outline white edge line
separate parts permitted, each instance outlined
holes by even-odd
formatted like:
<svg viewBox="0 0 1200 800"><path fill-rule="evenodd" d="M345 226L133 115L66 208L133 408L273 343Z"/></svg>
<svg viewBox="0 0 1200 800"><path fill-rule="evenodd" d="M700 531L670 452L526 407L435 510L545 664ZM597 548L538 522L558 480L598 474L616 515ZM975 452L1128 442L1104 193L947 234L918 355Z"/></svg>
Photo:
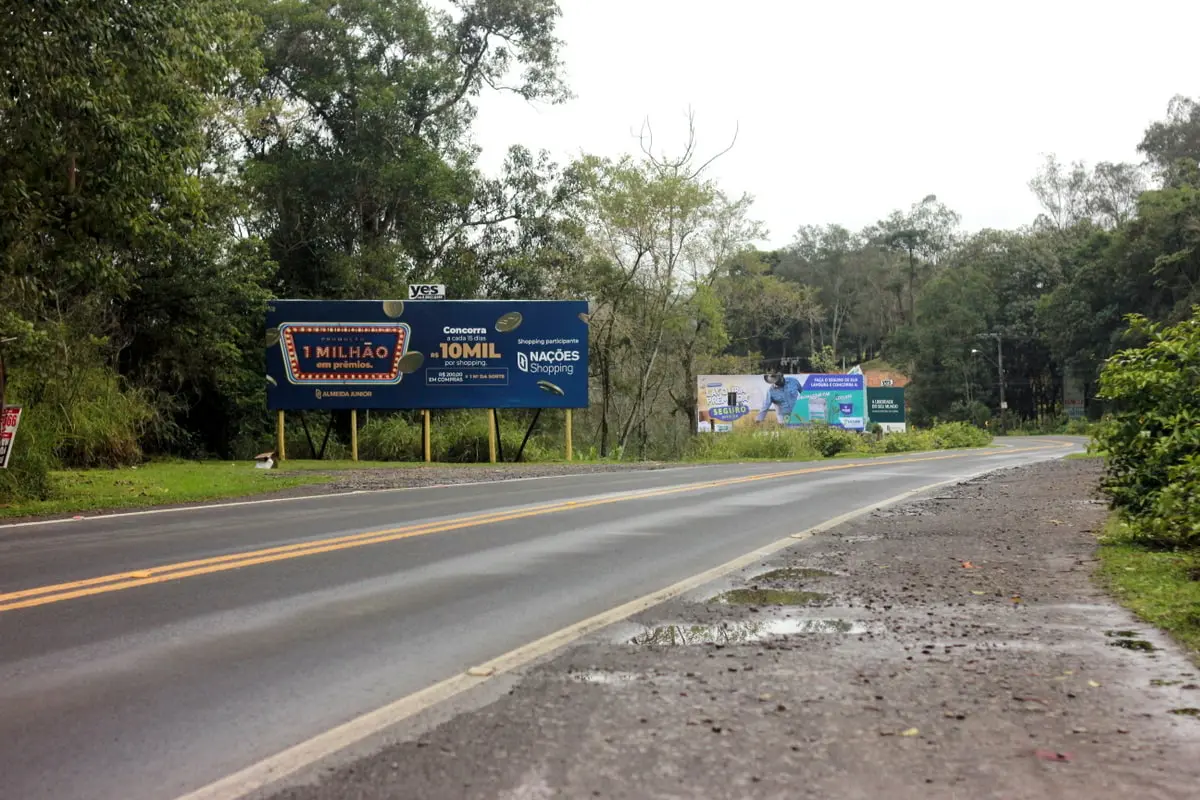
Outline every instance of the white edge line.
<svg viewBox="0 0 1200 800"><path fill-rule="evenodd" d="M471 481L456 483L433 484L424 486L393 487L377 489L367 489L313 494L289 497L256 499L149 509L37 520L15 523L0 524L0 533L15 528L74 523L130 517L185 512L190 512L246 506L345 497L357 495L415 491L490 484L545 480L559 478L577 478L601 474L656 473L715 466L711 464L697 464L663 468L641 468L633 467L622 470L609 470L598 472L584 472ZM275 491L288 491L286 487Z"/></svg>
<svg viewBox="0 0 1200 800"><path fill-rule="evenodd" d="M366 489L305 495L290 497L255 499L139 510L37 520L23 522L0 524L0 534L10 529L52 525L65 525L74 523L173 513L191 512L249 506L395 492L404 492L491 484L585 477L604 474L657 473L757 463L809 463L811 462L777 462L699 463L660 468L645 468L631 467L627 469L571 473L490 480L476 480L454 483L434 484L426 486L394 487L379 489ZM890 454L869 459L874 462L915 455L969 451L975 448L954 448L952 449ZM845 459L851 462L858 459ZM988 448L978 448L984 451Z"/></svg>
<svg viewBox="0 0 1200 800"><path fill-rule="evenodd" d="M490 678L512 671L598 630L717 580L815 535L872 512L944 486L968 482L980 476L1010 467L989 467L982 470L909 490L885 500L843 514L777 541L663 589L646 595L574 624L470 669L475 675L460 673L333 728L206 786L181 796L176 800L237 800L282 780L377 733L481 684Z"/></svg>

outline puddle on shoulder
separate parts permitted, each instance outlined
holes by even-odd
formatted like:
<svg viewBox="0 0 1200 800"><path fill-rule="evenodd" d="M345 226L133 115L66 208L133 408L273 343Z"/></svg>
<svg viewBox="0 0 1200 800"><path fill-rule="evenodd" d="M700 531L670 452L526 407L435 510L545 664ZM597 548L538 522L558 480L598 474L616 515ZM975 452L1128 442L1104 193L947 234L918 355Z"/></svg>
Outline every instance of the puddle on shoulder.
<svg viewBox="0 0 1200 800"><path fill-rule="evenodd" d="M668 625L645 629L640 633L628 639L628 643L641 646L673 646L715 644L737 644L761 641L772 637L788 635L821 634L862 635L868 631L867 625L858 621L839 619L790 619L726 622L710 625Z"/></svg>
<svg viewBox="0 0 1200 800"><path fill-rule="evenodd" d="M790 567L777 569L753 576L752 581L757 582L791 582L829 577L834 577L835 573L823 569Z"/></svg>
<svg viewBox="0 0 1200 800"><path fill-rule="evenodd" d="M1147 640L1136 638L1139 634L1135 631L1125 630L1105 631L1105 636L1114 640L1109 642L1109 646L1113 646L1135 651L1146 652L1155 652L1159 649Z"/></svg>
<svg viewBox="0 0 1200 800"><path fill-rule="evenodd" d="M634 683L642 677L638 673L610 671L595 669L568 673L568 679L575 682L606 685L626 685Z"/></svg>
<svg viewBox="0 0 1200 800"><path fill-rule="evenodd" d="M711 603L762 606L776 605L785 606L808 606L821 604L829 599L829 595L824 593L796 590L772 589L751 589L747 588L727 591L711 599Z"/></svg>

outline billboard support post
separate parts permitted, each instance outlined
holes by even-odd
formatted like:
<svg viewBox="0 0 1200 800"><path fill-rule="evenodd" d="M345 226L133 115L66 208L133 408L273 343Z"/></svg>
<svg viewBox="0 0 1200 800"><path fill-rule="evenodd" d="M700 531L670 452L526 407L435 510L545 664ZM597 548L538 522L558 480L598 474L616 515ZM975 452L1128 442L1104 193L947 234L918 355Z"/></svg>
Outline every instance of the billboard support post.
<svg viewBox="0 0 1200 800"><path fill-rule="evenodd" d="M540 417L542 409L540 408L535 411L534 416L527 429L526 433L514 459L514 462L520 462L525 447Z"/></svg>
<svg viewBox="0 0 1200 800"><path fill-rule="evenodd" d="M276 437L276 443L277 459L281 462L286 459L285 442L285 413L282 409L277 412Z"/></svg>
<svg viewBox="0 0 1200 800"><path fill-rule="evenodd" d="M307 418L305 413L302 410L299 415L301 420L301 425L304 432L307 443L308 443L310 456L316 458L317 449L309 428L307 424Z"/></svg>
<svg viewBox="0 0 1200 800"><path fill-rule="evenodd" d="M498 462L504 463L503 439L502 439L498 409L492 409L492 415L496 433Z"/></svg>
<svg viewBox="0 0 1200 800"><path fill-rule="evenodd" d="M359 461L358 448L357 409L351 409L350 414L351 436L351 460L355 462Z"/></svg>
<svg viewBox="0 0 1200 800"><path fill-rule="evenodd" d="M423 412L423 454L425 463L432 463L431 440L431 411L426 408Z"/></svg>
<svg viewBox="0 0 1200 800"><path fill-rule="evenodd" d="M573 450L572 409L567 408L565 412L565 440L566 460L569 462L573 460Z"/></svg>
<svg viewBox="0 0 1200 800"><path fill-rule="evenodd" d="M497 461L497 447L496 424L495 409L488 409L488 433L489 455L489 462L495 464Z"/></svg>

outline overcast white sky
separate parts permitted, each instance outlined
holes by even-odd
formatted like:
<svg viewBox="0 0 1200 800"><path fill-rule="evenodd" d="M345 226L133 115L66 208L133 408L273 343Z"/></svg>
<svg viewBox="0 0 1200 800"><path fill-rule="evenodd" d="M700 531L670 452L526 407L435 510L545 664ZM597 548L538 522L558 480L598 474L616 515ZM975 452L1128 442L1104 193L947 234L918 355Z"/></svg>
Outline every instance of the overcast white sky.
<svg viewBox="0 0 1200 800"><path fill-rule="evenodd" d="M963 215L964 228L1013 227L1032 221L1038 210L1026 184L1048 152L1067 160L1139 160L1135 149L1147 124L1162 117L1173 94L1200 94L1200 65L1190 44L1200 23L1200 3L1188 0L1126 2L1062 0L992 2L749 0L560 0L568 82L578 98L562 106L531 106L518 98L492 95L482 99L476 132L486 168L495 169L509 143L547 149L564 161L583 151L610 156L637 150L632 133L648 115L655 127L656 144L676 150L683 142L687 108L695 109L703 154L721 150L740 124L737 147L715 165L713 174L728 191L754 194L756 216L768 225L772 247L788 243L798 225L837 222L857 229L932 193Z"/></svg>

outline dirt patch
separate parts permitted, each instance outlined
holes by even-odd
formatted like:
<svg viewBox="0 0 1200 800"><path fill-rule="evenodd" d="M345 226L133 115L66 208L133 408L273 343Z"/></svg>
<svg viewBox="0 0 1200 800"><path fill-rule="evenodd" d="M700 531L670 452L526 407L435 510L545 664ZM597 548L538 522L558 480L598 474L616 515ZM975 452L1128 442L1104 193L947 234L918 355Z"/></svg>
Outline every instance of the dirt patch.
<svg viewBox="0 0 1200 800"><path fill-rule="evenodd" d="M1093 492L1101 466L1092 460L1052 462L986 476L900 509L890 509L799 544L741 579L749 587L768 569L819 569L837 573L819 584L832 598L824 608L776 608L708 603L673 601L629 622L650 632L641 641L602 634L534 670L504 699L330 774L320 786L296 787L277 796L291 800L327 798L891 798L1174 798L1193 797L1200 778L1200 719L1194 719L1196 670L1175 646L1112 602L1092 583L1096 537L1107 512ZM1147 641L1153 652L1108 646L1117 641ZM803 620L841 620L841 624L804 624Z"/></svg>

